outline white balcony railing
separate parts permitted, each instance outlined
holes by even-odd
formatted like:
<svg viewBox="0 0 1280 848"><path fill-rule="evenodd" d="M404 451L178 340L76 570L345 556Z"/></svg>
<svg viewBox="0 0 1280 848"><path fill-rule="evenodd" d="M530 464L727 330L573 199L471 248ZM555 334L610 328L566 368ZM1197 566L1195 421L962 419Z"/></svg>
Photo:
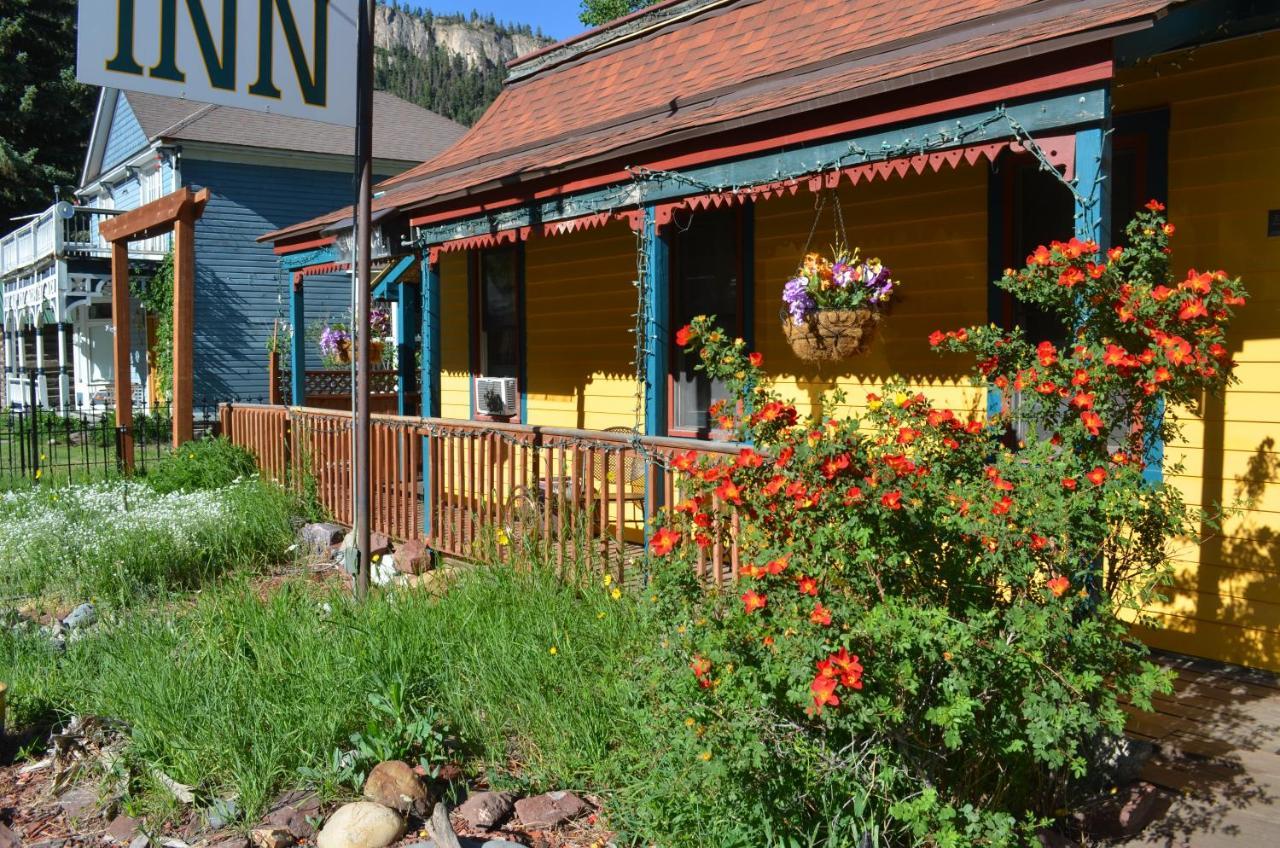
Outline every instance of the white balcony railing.
<svg viewBox="0 0 1280 848"><path fill-rule="evenodd" d="M120 214L124 210L116 210L58 204L31 219L24 226L0 239L0 277L8 276L50 258L63 259L71 256L106 257L110 256L110 243L101 237L99 228L102 221ZM169 250L170 240L167 234L131 244L131 254L138 258L158 258Z"/></svg>

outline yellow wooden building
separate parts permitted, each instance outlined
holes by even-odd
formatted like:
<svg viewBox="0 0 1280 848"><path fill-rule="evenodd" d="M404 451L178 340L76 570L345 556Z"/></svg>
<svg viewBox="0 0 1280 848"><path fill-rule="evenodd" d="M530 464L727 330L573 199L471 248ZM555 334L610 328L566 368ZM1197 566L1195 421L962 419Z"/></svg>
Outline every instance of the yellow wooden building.
<svg viewBox="0 0 1280 848"><path fill-rule="evenodd" d="M1076 233L1110 242L1147 198L1166 199L1176 229L1174 268L1223 268L1244 278L1253 297L1231 330L1240 383L1225 395L1181 411L1188 443L1164 447L1164 470L1193 505L1241 502L1245 507L1206 543L1180 545L1172 600L1157 611L1165 627L1143 634L1153 646L1237 663L1280 670L1280 321L1280 9L1273 3L1238 0L967 0L670 0L516 62L502 96L463 140L441 156L380 186L376 203L384 229L412 232L417 276L402 281L393 262L379 282L383 295L400 299L405 388L421 388L422 408L401 410L428 419L595 431L634 428L652 438L716 439L706 408L717 389L688 369L669 336L693 314L713 313L762 353L775 385L807 414L855 411L868 392L895 374L955 409L985 410L986 391L969 386L965 361L937 356L925 340L933 329L1035 320L1025 308L995 293L989 282L1039 243ZM850 241L889 263L904 286L891 317L864 356L819 368L795 359L781 333L780 292L807 243L831 244L837 204ZM328 268L343 211L269 235L301 294L308 268ZM845 389L852 410L822 407L832 389Z"/></svg>

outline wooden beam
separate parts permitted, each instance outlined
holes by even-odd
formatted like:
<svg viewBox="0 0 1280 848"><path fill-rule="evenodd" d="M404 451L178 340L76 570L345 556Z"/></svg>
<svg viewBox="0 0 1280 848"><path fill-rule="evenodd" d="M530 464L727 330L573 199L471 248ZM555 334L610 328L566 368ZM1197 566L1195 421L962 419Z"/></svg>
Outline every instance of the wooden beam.
<svg viewBox="0 0 1280 848"><path fill-rule="evenodd" d="M123 472L127 475L132 473L134 466L132 395L130 368L129 262L127 243L122 241L112 242L111 261L112 293L112 322L114 329L114 384L119 457Z"/></svg>
<svg viewBox="0 0 1280 848"><path fill-rule="evenodd" d="M208 188L195 192L187 186L155 201L102 222L100 226L100 233L104 239L111 242L140 240L169 232L180 217L187 216L193 221L200 218L210 195Z"/></svg>
<svg viewBox="0 0 1280 848"><path fill-rule="evenodd" d="M193 353L194 331L194 249L195 205L188 205L183 214L174 224L173 275L173 333L172 441L175 449L193 439Z"/></svg>

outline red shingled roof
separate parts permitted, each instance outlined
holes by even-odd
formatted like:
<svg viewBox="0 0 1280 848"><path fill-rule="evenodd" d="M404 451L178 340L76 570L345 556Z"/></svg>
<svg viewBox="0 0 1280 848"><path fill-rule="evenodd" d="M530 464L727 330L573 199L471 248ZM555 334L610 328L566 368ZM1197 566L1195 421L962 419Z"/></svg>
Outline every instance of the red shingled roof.
<svg viewBox="0 0 1280 848"><path fill-rule="evenodd" d="M741 127L835 95L874 94L896 81L900 84L964 70L964 64L999 54L1030 55L1032 46L1159 13L1174 0L739 0L707 4L703 13L572 56L509 85L466 137L438 156L382 184L374 206L428 211L431 203L573 170L577 166L656 148L681 134L717 127ZM335 213L270 235L276 239L307 233L350 212Z"/></svg>

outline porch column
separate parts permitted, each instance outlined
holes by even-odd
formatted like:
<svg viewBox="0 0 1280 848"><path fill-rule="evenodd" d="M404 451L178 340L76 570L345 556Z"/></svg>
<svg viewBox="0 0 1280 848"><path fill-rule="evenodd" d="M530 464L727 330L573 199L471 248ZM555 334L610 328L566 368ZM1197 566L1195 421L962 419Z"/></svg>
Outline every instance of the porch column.
<svg viewBox="0 0 1280 848"><path fill-rule="evenodd" d="M114 351L113 372L118 438L119 459L122 470L126 475L131 474L134 467L133 417L131 385L128 242L124 240L112 241L111 254L112 284L112 322L114 329Z"/></svg>
<svg viewBox="0 0 1280 848"><path fill-rule="evenodd" d="M670 249L668 236L657 228L654 207L645 207L642 225L647 245L646 316L644 347L645 369L645 434L651 436L666 436L668 427L668 387L670 331L669 307L670 303Z"/></svg>
<svg viewBox="0 0 1280 848"><path fill-rule="evenodd" d="M1099 126L1081 130L1076 133L1075 154L1075 171L1079 198L1075 203L1075 234L1078 239L1096 241L1104 250L1108 248L1111 228L1111 145L1110 136L1105 127Z"/></svg>
<svg viewBox="0 0 1280 848"><path fill-rule="evenodd" d="M294 273L293 284L290 290L289 318L292 329L290 349L290 400L292 406L306 406L305 380L306 374L304 281L302 273Z"/></svg>
<svg viewBox="0 0 1280 848"><path fill-rule="evenodd" d="M45 363L44 326L42 317L36 319L34 328L35 338L35 366L33 370L33 379L37 381L36 398L36 403L43 408L48 408L49 404L48 400L47 383L45 376Z"/></svg>
<svg viewBox="0 0 1280 848"><path fill-rule="evenodd" d="M9 329L8 315L4 314L3 326L4 383L0 390L0 397L5 407L12 406L9 384L14 372L14 356L12 342L12 335Z"/></svg>
<svg viewBox="0 0 1280 848"><path fill-rule="evenodd" d="M175 219L173 233L173 381L171 401L172 431L172 444L175 449L194 439L193 361L195 306L194 290L195 220L191 210L186 209Z"/></svg>
<svg viewBox="0 0 1280 848"><path fill-rule="evenodd" d="M402 416L412 415L417 411L409 404L409 396L413 389L417 349L416 335L421 325L421 320L418 314L420 306L419 284L401 281L398 285L398 306L397 339L398 383L397 388L398 414Z"/></svg>
<svg viewBox="0 0 1280 848"><path fill-rule="evenodd" d="M60 321L57 325L58 362L59 406L61 414L67 415L69 407L68 400L70 388L69 383L69 370L67 362L67 345L69 324L65 321ZM63 316L60 308L60 316Z"/></svg>
<svg viewBox="0 0 1280 848"><path fill-rule="evenodd" d="M24 378L31 379L26 367L26 344L25 331L22 325L20 313L15 324L14 338L15 342L15 354L14 371L16 379L16 398L25 408L30 401L30 394L27 387L30 383L24 383Z"/></svg>
<svg viewBox="0 0 1280 848"><path fill-rule="evenodd" d="M432 263L429 253L422 259L421 288L421 336L422 352L420 382L420 412L423 417L432 418L440 417L441 312L440 274L438 263Z"/></svg>
<svg viewBox="0 0 1280 848"><path fill-rule="evenodd" d="M429 247L424 252L421 262L421 313L420 317L422 351L420 381L420 415L425 418L440 418L441 309L440 275L438 263L433 263ZM422 444L422 471L424 506L423 511L423 538L429 541L432 536L432 515L437 494L431 460L431 436L424 436ZM402 307L406 303L402 297Z"/></svg>

